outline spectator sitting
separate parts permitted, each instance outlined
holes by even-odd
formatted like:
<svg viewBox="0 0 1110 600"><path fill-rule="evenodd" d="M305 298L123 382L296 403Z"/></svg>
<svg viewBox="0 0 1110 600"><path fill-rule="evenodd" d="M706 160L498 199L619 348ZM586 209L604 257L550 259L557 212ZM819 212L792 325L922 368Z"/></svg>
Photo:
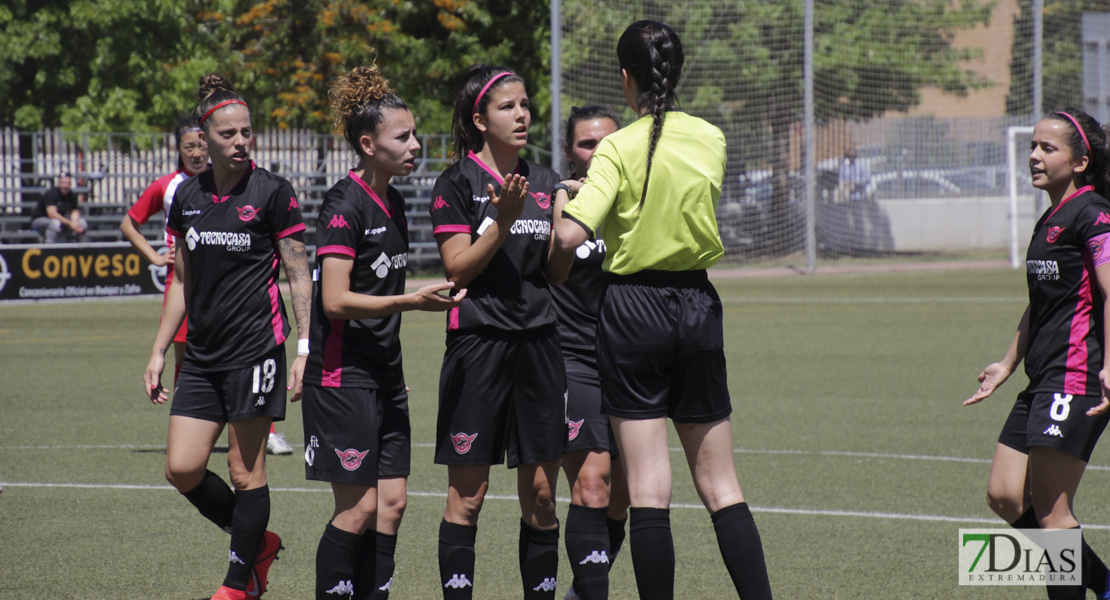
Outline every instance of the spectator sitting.
<svg viewBox="0 0 1110 600"><path fill-rule="evenodd" d="M61 235L63 239L84 243L87 239L88 222L81 216L78 197L72 190L72 178L70 173L63 171L59 176L56 185L45 192L34 209L31 228L44 237L45 243L56 243Z"/></svg>
<svg viewBox="0 0 1110 600"><path fill-rule="evenodd" d="M867 164L858 160L854 149L849 148L845 152L843 161L839 170L838 182L841 189L847 191L848 197L851 202L859 202L864 200L867 186L870 180L870 172Z"/></svg>

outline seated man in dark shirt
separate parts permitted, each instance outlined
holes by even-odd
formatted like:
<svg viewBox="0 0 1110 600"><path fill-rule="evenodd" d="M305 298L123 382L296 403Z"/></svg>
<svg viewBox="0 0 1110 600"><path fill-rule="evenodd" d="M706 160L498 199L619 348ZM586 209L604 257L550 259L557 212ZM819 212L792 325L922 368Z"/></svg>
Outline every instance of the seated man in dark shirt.
<svg viewBox="0 0 1110 600"><path fill-rule="evenodd" d="M43 235L47 243L59 242L59 236L66 240L86 242L88 225L86 220L82 218L77 194L72 191L72 176L64 170L59 176L56 185L45 192L35 208L32 217L32 229Z"/></svg>

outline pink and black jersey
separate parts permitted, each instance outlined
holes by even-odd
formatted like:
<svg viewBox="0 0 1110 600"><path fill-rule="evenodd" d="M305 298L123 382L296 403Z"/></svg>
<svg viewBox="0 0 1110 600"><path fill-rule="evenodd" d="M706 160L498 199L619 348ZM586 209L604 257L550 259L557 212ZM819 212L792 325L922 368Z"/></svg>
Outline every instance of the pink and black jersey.
<svg viewBox="0 0 1110 600"><path fill-rule="evenodd" d="M589 240L576 249L574 261L567 280L561 285L553 286L551 290L558 319L558 331L564 354L570 353L596 367L596 331L601 302L606 283L602 266L605 256L605 242L599 237L594 240Z"/></svg>
<svg viewBox="0 0 1110 600"><path fill-rule="evenodd" d="M1097 396L1101 393L1098 376L1103 360L1103 298L1094 276L1094 268L1110 260L1110 203L1087 185L1045 213L1036 225L1027 254L1027 275L1030 305L1029 337L1025 358L1025 369L1030 382L1027 391Z"/></svg>
<svg viewBox="0 0 1110 600"><path fill-rule="evenodd" d="M530 190L521 216L511 227L510 234L482 273L467 286L467 296L458 307L448 312L448 331L490 328L506 331L522 331L555 324L556 318L547 281L543 272L551 233L552 210L550 192L559 179L554 170L520 158L516 172L528 179ZM435 234L468 233L475 242L499 214L490 201L487 186L491 183L499 194L503 178L471 152L467 158L451 166L437 180L433 189L433 200L430 211Z"/></svg>
<svg viewBox="0 0 1110 600"><path fill-rule="evenodd" d="M168 217L170 207L175 193L180 184L191 176L184 170L177 170L159 178L144 190L137 201L128 211L128 215L139 223L145 223L156 214L161 213ZM173 237L166 234L166 245L172 248L173 242Z"/></svg>
<svg viewBox="0 0 1110 600"><path fill-rule="evenodd" d="M326 193L320 212L315 237L317 248L313 309L310 333L310 352L304 376L305 383L328 387L379 389L392 392L404 391L400 338L401 313L361 320L329 319L324 312L319 278L324 260L330 256L348 257L354 260L350 281L351 292L376 296L400 295L404 293L408 250L408 236L404 197L390 185L386 198L379 198L363 180L352 171L348 177L338 182Z"/></svg>
<svg viewBox="0 0 1110 600"><path fill-rule="evenodd" d="M286 340L290 327L278 287L279 263L278 240L305 229L295 194L289 182L253 164L227 196L216 196L211 170L189 179L179 187L169 213L166 231L178 239L177 251L186 251L189 260L191 285L186 288L186 304L189 323L185 364L212 370L228 370L249 366Z"/></svg>

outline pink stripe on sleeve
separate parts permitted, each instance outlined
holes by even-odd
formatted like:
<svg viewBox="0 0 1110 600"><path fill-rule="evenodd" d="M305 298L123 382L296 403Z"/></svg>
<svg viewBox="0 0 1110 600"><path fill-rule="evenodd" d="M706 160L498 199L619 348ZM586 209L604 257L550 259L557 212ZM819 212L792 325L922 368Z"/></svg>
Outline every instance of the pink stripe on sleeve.
<svg viewBox="0 0 1110 600"><path fill-rule="evenodd" d="M441 225L434 228L433 235L437 235L443 233L472 233L472 228L470 225L452 224L445 225Z"/></svg>
<svg viewBox="0 0 1110 600"><path fill-rule="evenodd" d="M322 386L338 388L342 384L343 344L347 320L337 319L329 319L331 331L326 340L322 358L322 373L321 382Z"/></svg>
<svg viewBox="0 0 1110 600"><path fill-rule="evenodd" d="M1089 257L1085 257L1083 273L1081 279L1078 292L1079 299L1070 326L1068 348L1066 360L1066 367L1064 391L1069 394L1080 395L1086 395L1087 374L1087 367L1089 352L1086 341L1091 325L1090 315L1093 303L1090 273L1092 268Z"/></svg>
<svg viewBox="0 0 1110 600"><path fill-rule="evenodd" d="M271 322L276 343L280 345L285 341L285 336L283 330L283 320L281 312L281 302L280 295L275 276L271 276L268 285L268 291L271 302ZM276 255L273 262L273 272L276 276L279 261Z"/></svg>
<svg viewBox="0 0 1110 600"><path fill-rule="evenodd" d="M306 225L304 223L300 223L293 226L274 235L274 239L281 239L288 236L306 229Z"/></svg>
<svg viewBox="0 0 1110 600"><path fill-rule="evenodd" d="M330 245L322 247L317 250L317 255L320 256L328 254L337 254L355 258L356 254L355 250L346 246L338 245Z"/></svg>

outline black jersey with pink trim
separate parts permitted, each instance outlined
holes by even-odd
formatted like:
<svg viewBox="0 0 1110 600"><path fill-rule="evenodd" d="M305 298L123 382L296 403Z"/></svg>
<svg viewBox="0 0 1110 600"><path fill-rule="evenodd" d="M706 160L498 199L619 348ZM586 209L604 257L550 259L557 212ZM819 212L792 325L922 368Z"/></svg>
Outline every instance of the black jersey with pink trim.
<svg viewBox="0 0 1110 600"><path fill-rule="evenodd" d="M602 266L605 256L604 242L599 235L596 240L588 240L576 249L574 261L567 280L562 284L551 288L555 309L558 316L558 330L564 354L570 352L581 359L590 360L590 364L596 365L596 333L601 301L606 284Z"/></svg>
<svg viewBox="0 0 1110 600"><path fill-rule="evenodd" d="M1027 254L1027 276L1029 292L1029 337L1024 361L1030 392L1051 392L1078 395L1099 395L1101 391L1098 376L1103 361L1103 297L1094 276L1094 268L1110 260L1110 204L1089 186L1079 190L1045 213L1036 224Z"/></svg>
<svg viewBox="0 0 1110 600"><path fill-rule="evenodd" d="M385 199L379 198L363 180L351 171L348 177L336 183L326 194L320 210L315 239L317 246L313 308L310 330L310 351L304 377L306 383L329 387L376 389L393 392L404 390L399 332L401 320L400 312L384 317L353 320L329 318L324 314L320 278L323 262L328 257L348 257L354 260L349 284L352 292L377 296L401 295L405 292L408 236L404 197L390 185Z"/></svg>
<svg viewBox="0 0 1110 600"><path fill-rule="evenodd" d="M291 329L278 287L280 257L276 241L306 229L290 182L252 164L227 196L216 196L211 169L191 178L178 187L167 220L167 232L177 239L177 252L187 252L191 286L187 286L185 299L189 317L185 363L211 370L228 370L249 366L285 341Z"/></svg>
<svg viewBox="0 0 1110 600"><path fill-rule="evenodd" d="M551 232L552 213L550 192L559 179L554 170L520 158L516 171L529 181L529 191L521 217L512 225L508 237L481 274L467 285L467 297L447 314L448 330L466 330L488 328L509 331L527 330L555 324L557 319L552 304L550 290L543 271ZM495 220L498 213L490 201L487 186L491 183L499 194L503 178L471 152L468 157L449 167L436 181L430 211L435 235L457 233L469 234L473 243Z"/></svg>

